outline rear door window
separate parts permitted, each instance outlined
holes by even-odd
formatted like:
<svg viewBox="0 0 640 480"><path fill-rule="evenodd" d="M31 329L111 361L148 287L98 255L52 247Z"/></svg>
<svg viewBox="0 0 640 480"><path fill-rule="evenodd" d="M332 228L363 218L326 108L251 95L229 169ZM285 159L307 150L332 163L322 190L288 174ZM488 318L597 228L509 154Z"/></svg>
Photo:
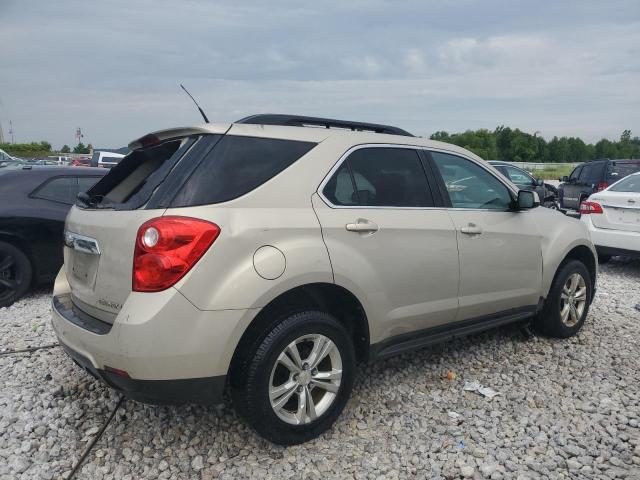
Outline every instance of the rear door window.
<svg viewBox="0 0 640 480"><path fill-rule="evenodd" d="M591 171L589 172L588 183L598 183L604 181L604 173L606 162L594 162L591 166Z"/></svg>
<svg viewBox="0 0 640 480"><path fill-rule="evenodd" d="M323 188L323 194L333 205L344 206L353 205L383 207L432 207L434 204L426 175L419 156L415 150L406 148L362 148L352 152Z"/></svg>
<svg viewBox="0 0 640 480"><path fill-rule="evenodd" d="M41 185L30 195L33 197L71 205L74 203L77 189L77 182L76 177L58 177L48 180Z"/></svg>
<svg viewBox="0 0 640 480"><path fill-rule="evenodd" d="M316 146L316 143L276 139L226 135L200 161L171 203L172 207L192 206L218 203L231 200L248 193L277 175Z"/></svg>

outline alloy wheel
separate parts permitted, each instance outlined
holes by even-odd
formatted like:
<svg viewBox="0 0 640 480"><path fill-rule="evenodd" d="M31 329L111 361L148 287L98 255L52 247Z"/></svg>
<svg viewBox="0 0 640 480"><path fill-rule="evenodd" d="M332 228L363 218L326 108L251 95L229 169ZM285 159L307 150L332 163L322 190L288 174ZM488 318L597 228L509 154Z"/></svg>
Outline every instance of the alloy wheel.
<svg viewBox="0 0 640 480"><path fill-rule="evenodd" d="M586 282L580 273L573 273L567 278L560 297L560 316L564 325L568 327L574 327L580 320L587 304L587 291Z"/></svg>
<svg viewBox="0 0 640 480"><path fill-rule="evenodd" d="M269 382L269 397L272 409L277 416L286 423L294 425L307 424L315 420L326 412L335 400L341 384L342 374L342 360L339 350L332 340L322 334L312 334L302 336L287 345L278 357L272 369Z"/></svg>

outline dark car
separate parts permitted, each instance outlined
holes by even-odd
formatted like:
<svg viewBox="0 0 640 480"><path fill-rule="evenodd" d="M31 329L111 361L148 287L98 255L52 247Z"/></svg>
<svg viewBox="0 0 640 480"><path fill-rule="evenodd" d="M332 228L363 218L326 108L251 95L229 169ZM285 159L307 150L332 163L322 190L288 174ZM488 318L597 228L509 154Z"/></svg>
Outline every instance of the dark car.
<svg viewBox="0 0 640 480"><path fill-rule="evenodd" d="M534 191L537 193L542 205L548 208L557 208L557 202L558 190L552 185L543 182L543 180L534 178L530 173L523 169L503 161L489 160L489 163L493 166L520 189Z"/></svg>
<svg viewBox="0 0 640 480"><path fill-rule="evenodd" d="M566 209L578 210L581 202L587 199L593 193L606 189L610 184L614 183L632 173L640 171L640 159L624 159L618 160L604 159L600 159L583 163L577 166L569 176L560 177L561 184L559 188L559 201L561 208Z"/></svg>
<svg viewBox="0 0 640 480"><path fill-rule="evenodd" d="M0 307L8 306L26 293L32 285L53 281L63 263L62 250L64 222L68 211L74 202L77 194L87 190L108 171L99 169L78 167L42 167L34 166L21 169L0 169Z"/></svg>

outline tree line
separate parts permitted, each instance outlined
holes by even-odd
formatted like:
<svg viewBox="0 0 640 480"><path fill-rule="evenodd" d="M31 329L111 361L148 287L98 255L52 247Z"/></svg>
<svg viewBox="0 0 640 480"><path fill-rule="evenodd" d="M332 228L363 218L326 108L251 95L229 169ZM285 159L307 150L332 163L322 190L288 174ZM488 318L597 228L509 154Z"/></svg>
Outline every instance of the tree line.
<svg viewBox="0 0 640 480"><path fill-rule="evenodd" d="M594 144L585 143L582 139L575 137L559 137L555 136L548 142L536 133L530 134L517 129L500 126L492 131L486 129L470 130L460 133L449 133L445 131L439 131L431 135L431 139L454 144L470 150L482 158L487 160L491 159L518 162L548 162L552 163L577 162L600 158L620 159L625 158L640 158L640 137L636 136L632 138L630 130L624 130L617 142L603 139Z"/></svg>
<svg viewBox="0 0 640 480"><path fill-rule="evenodd" d="M12 156L29 158L42 157L50 155L53 153L51 144L45 140L40 142L22 143L0 143L0 148ZM90 153L93 148L91 144L85 145L81 142L72 149L67 145L65 145L60 149L60 153L67 153L86 154Z"/></svg>

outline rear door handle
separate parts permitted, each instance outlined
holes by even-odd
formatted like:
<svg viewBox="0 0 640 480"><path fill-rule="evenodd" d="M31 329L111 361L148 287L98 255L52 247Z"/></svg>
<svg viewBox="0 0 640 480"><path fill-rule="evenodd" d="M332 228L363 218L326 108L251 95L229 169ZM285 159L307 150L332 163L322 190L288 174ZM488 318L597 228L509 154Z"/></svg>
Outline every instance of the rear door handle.
<svg viewBox="0 0 640 480"><path fill-rule="evenodd" d="M378 225L366 219L357 219L355 223L350 223L346 224L346 230L348 231L366 233L372 233L378 231L379 229Z"/></svg>
<svg viewBox="0 0 640 480"><path fill-rule="evenodd" d="M473 223L469 223L468 226L460 228L461 233L463 233L469 235L477 235L482 234L483 230L482 228Z"/></svg>

